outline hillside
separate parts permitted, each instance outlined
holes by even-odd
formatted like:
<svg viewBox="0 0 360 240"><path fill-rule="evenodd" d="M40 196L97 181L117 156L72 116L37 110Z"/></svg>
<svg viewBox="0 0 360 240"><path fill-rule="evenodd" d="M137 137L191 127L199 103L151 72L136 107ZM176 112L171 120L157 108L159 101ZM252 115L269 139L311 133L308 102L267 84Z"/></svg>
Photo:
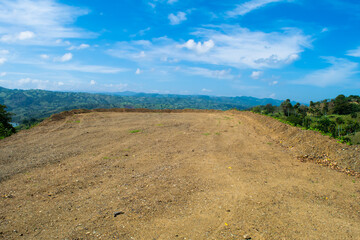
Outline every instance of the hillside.
<svg viewBox="0 0 360 240"><path fill-rule="evenodd" d="M118 108L137 108L160 109L184 109L188 108L197 109L210 109L227 110L235 108L240 110L252 107L258 105L262 105L270 103L274 105L280 105L282 101L271 99L261 99L250 97L220 97L204 96L182 95L151 94L127 92L122 93L102 94L81 93L71 92L56 92L40 90L13 90L0 87L0 104L5 104L8 108L7 110L15 114L12 121L18 123L26 119L34 118L36 119L48 117L52 114L73 109Z"/></svg>
<svg viewBox="0 0 360 240"><path fill-rule="evenodd" d="M359 171L360 151L358 147L340 144L326 136L286 125L266 116L257 115L250 112L181 110L156 111L124 109L104 110L95 111L77 110L55 115L31 129L22 131L0 141L0 239L323 239L360 239L360 180L352 169Z"/></svg>

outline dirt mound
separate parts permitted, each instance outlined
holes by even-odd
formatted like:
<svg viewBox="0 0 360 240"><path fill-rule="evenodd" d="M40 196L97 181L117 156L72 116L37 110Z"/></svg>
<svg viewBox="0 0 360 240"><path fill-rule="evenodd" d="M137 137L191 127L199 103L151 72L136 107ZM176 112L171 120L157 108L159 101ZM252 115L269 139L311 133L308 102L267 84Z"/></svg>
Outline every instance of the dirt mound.
<svg viewBox="0 0 360 240"><path fill-rule="evenodd" d="M54 114L47 120L44 122L51 121L56 121L64 119L67 117L77 114L87 113L94 112L121 112L142 113L205 113L222 112L219 110L209 110L187 109L156 109L136 108L132 109L128 108L113 108L109 109L100 108L96 109L78 109L67 111L62 112L57 114Z"/></svg>
<svg viewBox="0 0 360 240"><path fill-rule="evenodd" d="M343 164L351 163L358 152L355 147L347 147L316 133L300 130L280 123L273 119L251 113L231 111L227 112L183 110L162 111L142 110L75 110L55 115L40 125L28 130L20 132L0 142L0 239L215 239L244 239L244 235L253 239L360 239L360 182L358 178L315 164L309 161L327 153L330 159L343 160ZM309 155L304 159L296 156Z"/></svg>
<svg viewBox="0 0 360 240"><path fill-rule="evenodd" d="M350 146L338 143L337 140L332 138L310 130L305 130L282 123L270 117L249 112L241 113L256 123L255 127L260 134L261 130L271 138L279 142L280 145L292 149L295 155L305 161L312 160L320 164L327 165L333 168L347 173L353 175L357 175L360 170L360 146L356 145Z"/></svg>

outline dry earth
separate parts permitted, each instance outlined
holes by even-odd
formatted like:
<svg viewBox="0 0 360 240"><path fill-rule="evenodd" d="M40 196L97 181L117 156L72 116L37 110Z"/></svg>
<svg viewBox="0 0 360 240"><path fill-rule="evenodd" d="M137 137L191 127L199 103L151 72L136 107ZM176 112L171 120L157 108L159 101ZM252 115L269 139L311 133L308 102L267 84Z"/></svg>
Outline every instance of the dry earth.
<svg viewBox="0 0 360 240"><path fill-rule="evenodd" d="M358 170L357 161L360 155L357 147L348 147L321 135L287 126L272 119L247 112L103 112L77 111L58 115L36 127L12 136L0 142L0 239L235 239L264 239L360 239L360 179L351 175L350 168ZM324 159L349 170L346 174L304 159Z"/></svg>

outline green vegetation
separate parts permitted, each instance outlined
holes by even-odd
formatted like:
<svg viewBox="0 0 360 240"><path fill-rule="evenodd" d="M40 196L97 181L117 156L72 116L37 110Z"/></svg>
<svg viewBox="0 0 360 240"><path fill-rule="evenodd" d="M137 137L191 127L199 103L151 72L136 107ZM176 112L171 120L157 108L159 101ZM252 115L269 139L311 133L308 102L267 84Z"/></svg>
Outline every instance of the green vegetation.
<svg viewBox="0 0 360 240"><path fill-rule="evenodd" d="M138 133L142 131L138 129L136 130L131 130L128 132L133 133Z"/></svg>
<svg viewBox="0 0 360 240"><path fill-rule="evenodd" d="M0 139L2 139L11 135L16 132L15 128L11 125L11 118L12 114L8 112L4 109L8 108L4 105L1 105L0 103Z"/></svg>
<svg viewBox="0 0 360 240"><path fill-rule="evenodd" d="M347 97L343 95L339 95L335 99L325 100L317 102L311 101L309 106L301 105L299 102L294 105L288 99L282 103L279 108L270 104L253 107L251 111L271 116L283 122L306 129L314 130L338 139L341 143L345 142L348 144L360 144L360 97L352 95Z"/></svg>
<svg viewBox="0 0 360 240"><path fill-rule="evenodd" d="M258 105L270 103L274 105L280 105L281 101L272 99L260 99L249 97L220 97L181 95L154 94L134 93L129 92L121 93L113 93L112 95L69 92L56 92L40 90L12 90L0 87L0 104L5 104L11 112L15 114L12 120L17 123L21 123L26 120L46 118L53 114L74 109L116 108L137 108L160 109L184 109L188 108L195 109L208 109L227 110L234 109L243 110Z"/></svg>

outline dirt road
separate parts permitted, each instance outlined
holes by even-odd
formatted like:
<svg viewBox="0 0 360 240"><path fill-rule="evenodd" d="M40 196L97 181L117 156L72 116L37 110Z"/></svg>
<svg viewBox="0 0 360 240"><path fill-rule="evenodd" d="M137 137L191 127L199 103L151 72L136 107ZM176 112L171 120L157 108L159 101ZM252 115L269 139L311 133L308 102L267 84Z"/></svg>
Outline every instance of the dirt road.
<svg viewBox="0 0 360 240"><path fill-rule="evenodd" d="M190 113L143 113L94 112L67 116L66 118L48 122L27 131L23 131L0 142L0 239L204 239L244 239L244 235L252 239L360 239L360 179L311 162L302 162L296 157L304 152L310 140L300 130L288 129L274 120L246 112ZM311 146L317 153L322 150L331 156L344 151L356 159L358 148L345 149L342 145L331 152L337 142L316 134L313 139L320 139L320 146ZM285 129L275 131L275 125Z"/></svg>

